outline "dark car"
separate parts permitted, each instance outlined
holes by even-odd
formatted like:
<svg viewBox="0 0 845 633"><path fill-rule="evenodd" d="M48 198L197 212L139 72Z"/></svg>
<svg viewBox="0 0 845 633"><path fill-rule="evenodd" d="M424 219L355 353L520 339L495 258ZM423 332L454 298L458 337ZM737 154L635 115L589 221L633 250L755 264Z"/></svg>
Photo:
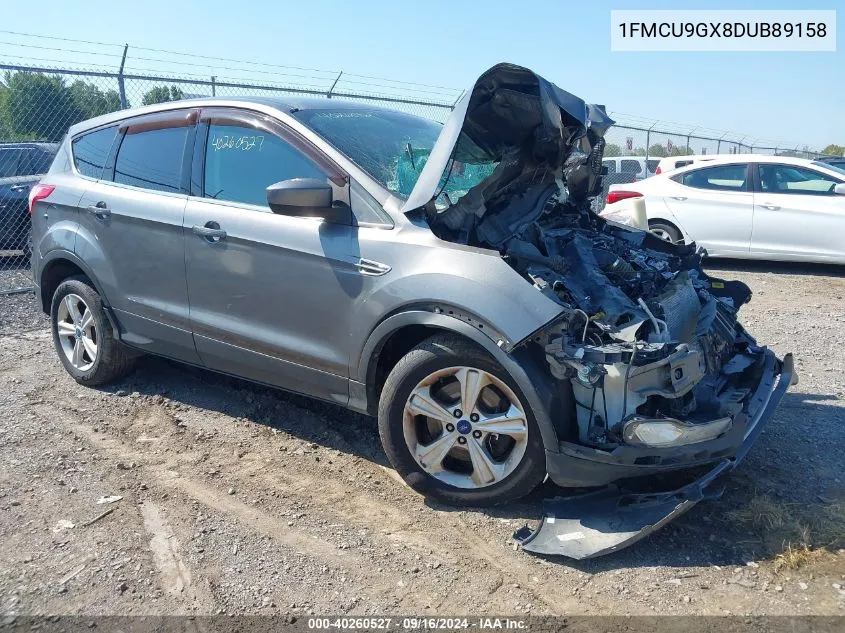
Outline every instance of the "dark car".
<svg viewBox="0 0 845 633"><path fill-rule="evenodd" d="M151 353L322 399L377 417L382 443L393 466L412 488L441 502L457 505L501 504L524 496L547 478L564 487L595 487L658 473L685 490L667 498L671 504L701 500L717 474L735 467L771 416L792 378L792 357L779 359L738 324L737 312L752 294L745 284L708 277L695 244L670 244L646 232L613 225L590 211L591 199L601 192L603 136L612 123L602 107L588 104L524 68L502 63L483 74L444 124L370 105L324 99L219 98L181 101L114 113L72 126L47 176L33 190L33 270L39 301L50 315L55 348L68 373L81 384L99 385L125 377L138 353ZM556 535L551 550L578 543L578 555L594 555L632 536L631 520L596 541ZM654 520L656 498L643 499L637 521Z"/></svg>
<svg viewBox="0 0 845 633"><path fill-rule="evenodd" d="M22 251L28 255L30 242L30 219L28 213L28 195L31 188L47 171L59 147L57 143L22 142L0 144L0 251Z"/></svg>
<svg viewBox="0 0 845 633"><path fill-rule="evenodd" d="M817 159L816 158L817 162L822 162L837 168L841 170L845 171L845 157L825 157Z"/></svg>

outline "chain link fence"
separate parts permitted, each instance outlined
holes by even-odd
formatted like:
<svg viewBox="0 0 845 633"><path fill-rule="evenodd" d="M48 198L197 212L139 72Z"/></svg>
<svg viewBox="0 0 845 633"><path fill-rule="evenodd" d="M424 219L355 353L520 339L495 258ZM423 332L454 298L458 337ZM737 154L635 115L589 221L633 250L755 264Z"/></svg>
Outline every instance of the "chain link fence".
<svg viewBox="0 0 845 633"><path fill-rule="evenodd" d="M130 73L124 71L125 49L119 72L0 64L0 249L0 312L2 308L2 296L29 291L33 287L29 269L30 219L28 212L28 191L47 170L60 141L70 125L92 117L125 108L196 97L263 95L293 95L350 100L379 104L441 122L445 120L463 93L447 89L438 90L405 82L390 81L342 73L295 79L291 84L221 80L214 76L205 77ZM637 173L635 180L650 175L659 158L692 154L774 153L812 158L820 155L808 149L771 146L761 147L732 138L726 133L702 134L653 121L625 121L624 116L614 115L618 122L607 134L606 157L642 157L648 160L649 173ZM597 200L598 209L603 205L603 200ZM391 93L372 92L373 88Z"/></svg>

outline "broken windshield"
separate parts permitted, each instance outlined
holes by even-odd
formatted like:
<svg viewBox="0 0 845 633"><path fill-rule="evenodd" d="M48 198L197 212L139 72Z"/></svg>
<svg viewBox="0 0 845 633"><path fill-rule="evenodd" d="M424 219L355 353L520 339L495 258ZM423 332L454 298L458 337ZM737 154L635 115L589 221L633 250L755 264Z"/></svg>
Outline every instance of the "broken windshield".
<svg viewBox="0 0 845 633"><path fill-rule="evenodd" d="M399 197L406 199L416 183L442 128L442 124L423 118L390 110L376 109L354 109L345 108L336 110L301 110L293 113L295 117L344 154L354 163L387 189ZM496 163L474 164L451 161L441 178L439 190L453 203L471 188L491 173Z"/></svg>

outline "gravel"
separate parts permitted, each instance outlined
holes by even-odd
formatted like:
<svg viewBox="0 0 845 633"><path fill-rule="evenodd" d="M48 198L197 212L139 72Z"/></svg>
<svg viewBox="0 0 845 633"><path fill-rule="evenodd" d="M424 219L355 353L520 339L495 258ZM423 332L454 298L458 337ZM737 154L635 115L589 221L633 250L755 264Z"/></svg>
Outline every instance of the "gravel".
<svg viewBox="0 0 845 633"><path fill-rule="evenodd" d="M644 541L616 555L580 563L535 557L514 548L510 536L516 528L539 519L541 497L556 493L550 484L511 507L472 512L430 504L403 485L386 463L372 419L326 404L153 358L142 359L136 371L121 383L105 389L82 388L64 372L53 349L46 323L32 295L0 296L0 411L0 600L5 614L284 614L300 616L313 613L514 614L845 614L845 552L834 548L798 570L777 571L760 536L730 519L730 512L745 507L751 495L764 493L807 518L825 500L844 500L845 278L839 268L721 263L717 275L747 281L756 294L742 312L744 324L779 353L794 351L800 377L743 465L731 475L723 499L704 503ZM121 498L100 506L99 498Z"/></svg>

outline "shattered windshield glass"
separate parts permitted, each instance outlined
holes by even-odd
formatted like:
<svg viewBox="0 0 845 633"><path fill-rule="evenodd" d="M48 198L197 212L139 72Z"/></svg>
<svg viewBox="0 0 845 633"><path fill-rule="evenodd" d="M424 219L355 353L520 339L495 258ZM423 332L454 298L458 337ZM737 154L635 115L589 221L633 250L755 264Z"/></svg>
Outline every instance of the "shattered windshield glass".
<svg viewBox="0 0 845 633"><path fill-rule="evenodd" d="M393 111L377 109L343 109L334 110L299 110L294 116L335 147L388 190L403 199L407 198L416 183L442 128L441 124L427 119ZM474 164L451 161L441 179L439 190L453 203L471 188L490 174L495 167L496 163Z"/></svg>

